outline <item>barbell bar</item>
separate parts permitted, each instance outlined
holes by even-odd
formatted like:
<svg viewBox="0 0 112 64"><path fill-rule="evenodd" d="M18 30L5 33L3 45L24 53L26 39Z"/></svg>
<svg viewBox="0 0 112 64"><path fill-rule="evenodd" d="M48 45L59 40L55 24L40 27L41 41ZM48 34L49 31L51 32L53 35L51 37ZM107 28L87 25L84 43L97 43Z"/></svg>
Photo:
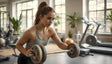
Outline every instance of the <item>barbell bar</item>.
<svg viewBox="0 0 112 64"><path fill-rule="evenodd" d="M51 54L55 54L68 52L71 50L62 50L60 51L48 52L47 55Z"/></svg>
<svg viewBox="0 0 112 64"><path fill-rule="evenodd" d="M47 55L52 54L65 53L66 51L69 57L74 58L78 56L79 56L80 52L80 50L79 46L75 43L71 43L67 46L67 50L63 50L50 52L47 53L46 50L43 45L36 45L31 48L34 50L33 54L31 54L28 56L32 58L31 59L34 64L39 63L43 63L46 59Z"/></svg>

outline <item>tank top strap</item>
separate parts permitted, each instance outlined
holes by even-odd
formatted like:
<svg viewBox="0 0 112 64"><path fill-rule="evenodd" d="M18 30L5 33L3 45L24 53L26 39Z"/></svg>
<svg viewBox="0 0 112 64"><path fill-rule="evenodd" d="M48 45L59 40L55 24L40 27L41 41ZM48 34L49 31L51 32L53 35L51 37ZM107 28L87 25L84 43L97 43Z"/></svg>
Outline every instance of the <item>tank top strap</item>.
<svg viewBox="0 0 112 64"><path fill-rule="evenodd" d="M36 35L39 39L38 31L38 28L36 24Z"/></svg>

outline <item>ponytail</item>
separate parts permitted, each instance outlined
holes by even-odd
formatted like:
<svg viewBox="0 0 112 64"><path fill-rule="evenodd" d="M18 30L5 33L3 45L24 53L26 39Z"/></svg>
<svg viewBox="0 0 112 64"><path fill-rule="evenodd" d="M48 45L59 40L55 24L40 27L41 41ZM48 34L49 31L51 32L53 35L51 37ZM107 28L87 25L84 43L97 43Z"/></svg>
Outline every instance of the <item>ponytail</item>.
<svg viewBox="0 0 112 64"><path fill-rule="evenodd" d="M53 8L52 8L49 6L48 5L46 2L41 2L38 8L38 10L35 17L34 25L38 24L40 20L39 16L42 15L43 16L48 14L49 12L54 11Z"/></svg>

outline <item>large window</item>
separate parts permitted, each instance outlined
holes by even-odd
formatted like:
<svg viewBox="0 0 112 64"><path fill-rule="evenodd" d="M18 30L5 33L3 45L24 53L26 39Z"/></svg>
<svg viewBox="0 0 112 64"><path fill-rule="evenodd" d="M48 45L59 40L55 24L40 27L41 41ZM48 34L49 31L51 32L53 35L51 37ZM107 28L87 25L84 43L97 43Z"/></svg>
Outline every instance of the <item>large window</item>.
<svg viewBox="0 0 112 64"><path fill-rule="evenodd" d="M112 8L112 0L89 0L89 20L92 21L93 21L92 18L96 19L97 21L101 23L106 25L103 30L101 27L98 32L101 33L110 33L109 24L110 24L109 21L106 20L106 16Z"/></svg>
<svg viewBox="0 0 112 64"><path fill-rule="evenodd" d="M18 19L21 12L22 14L22 23L21 28L22 26L21 31L24 31L30 28L33 24L35 18L36 10L37 12L38 3L37 5L38 1L36 0L32 0L34 1L21 2L16 4L17 10L17 17Z"/></svg>
<svg viewBox="0 0 112 64"><path fill-rule="evenodd" d="M60 17L60 24L58 26L58 32L63 33L65 32L65 0L55 0L55 7L56 15Z"/></svg>
<svg viewBox="0 0 112 64"><path fill-rule="evenodd" d="M8 13L5 6L1 6L3 7L0 7L0 25L1 29L5 29L3 30L7 31L9 24L8 17Z"/></svg>

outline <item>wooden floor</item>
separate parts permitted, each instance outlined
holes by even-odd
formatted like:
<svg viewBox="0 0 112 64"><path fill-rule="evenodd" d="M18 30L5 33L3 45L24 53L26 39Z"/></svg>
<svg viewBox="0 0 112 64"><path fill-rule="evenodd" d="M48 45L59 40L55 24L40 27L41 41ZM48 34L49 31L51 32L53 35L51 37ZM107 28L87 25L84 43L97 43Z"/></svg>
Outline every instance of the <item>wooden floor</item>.
<svg viewBox="0 0 112 64"><path fill-rule="evenodd" d="M80 57L80 56L76 58L72 58L68 57L69 56L65 53L60 53L62 54L51 55L47 56L47 58L44 64L111 64L112 62L112 56L108 55L100 54L94 54L94 56L90 56ZM8 61L6 61L0 62L0 64L17 64L17 57L12 56L10 55L14 53L12 49L6 49L4 50L0 50L0 54L6 56L10 56L10 60ZM58 46L57 48L57 45L53 44L50 44L45 47L47 51L47 52L61 50Z"/></svg>

